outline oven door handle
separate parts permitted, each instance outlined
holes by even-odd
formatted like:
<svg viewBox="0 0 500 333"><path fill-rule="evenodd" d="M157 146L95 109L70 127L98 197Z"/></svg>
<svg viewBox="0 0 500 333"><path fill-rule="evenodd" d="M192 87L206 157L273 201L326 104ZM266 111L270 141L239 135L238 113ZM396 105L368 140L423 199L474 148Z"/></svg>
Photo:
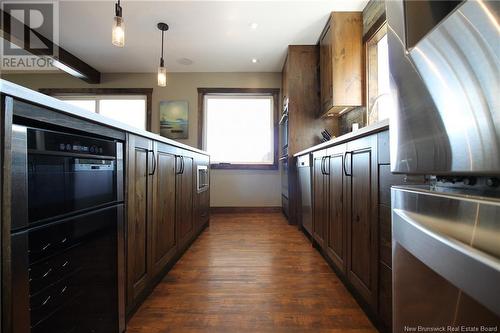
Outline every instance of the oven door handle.
<svg viewBox="0 0 500 333"><path fill-rule="evenodd" d="M448 236L443 235L431 229L431 227L427 222L433 217L427 215L394 208L392 214L393 242L393 250L399 244L424 264L439 274L480 303L488 308L500 317L500 283L500 260L482 252ZM393 262L398 268L398 261ZM476 282L480 276L481 283Z"/></svg>

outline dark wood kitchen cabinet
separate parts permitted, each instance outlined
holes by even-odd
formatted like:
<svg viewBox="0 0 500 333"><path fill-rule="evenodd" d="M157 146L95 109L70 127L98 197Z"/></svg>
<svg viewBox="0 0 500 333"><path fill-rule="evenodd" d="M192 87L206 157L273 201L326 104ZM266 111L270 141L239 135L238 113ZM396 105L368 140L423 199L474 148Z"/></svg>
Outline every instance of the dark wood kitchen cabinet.
<svg viewBox="0 0 500 333"><path fill-rule="evenodd" d="M128 135L127 140L127 160L126 164L127 170L126 182L127 186L127 240L126 259L127 263L126 284L126 296L127 304L131 304L144 293L152 276L152 272L150 256L151 235L152 207L152 177L149 175L152 169L153 159L153 141L145 138L133 135Z"/></svg>
<svg viewBox="0 0 500 333"><path fill-rule="evenodd" d="M126 247L126 307L129 317L140 303L152 290L155 285L182 254L202 228L197 228L195 224L195 211L194 199L197 192L194 167L196 159L209 160L208 156L181 149L161 142L130 134L127 134L126 163L126 196L127 208ZM209 213L206 207L204 211L205 224L208 223ZM203 200L207 199L209 191L207 187ZM209 206L203 201L203 205Z"/></svg>
<svg viewBox="0 0 500 333"><path fill-rule="evenodd" d="M176 182L175 170L176 164L175 148L159 142L155 142L153 170L152 172L153 182L152 211L152 222L151 226L152 232L152 257L152 265L153 275L157 275L161 273L169 262L175 255L177 246L177 239L175 235L176 227L175 228Z"/></svg>
<svg viewBox="0 0 500 333"><path fill-rule="evenodd" d="M347 277L349 281L359 293L367 304L375 311L377 307L377 277L378 255L377 251L378 229L377 209L378 197L377 158L377 134L347 142L346 153L345 169L347 195L345 204L347 224L347 240L348 248Z"/></svg>
<svg viewBox="0 0 500 333"><path fill-rule="evenodd" d="M319 40L320 50L319 54L320 60L320 78L321 100L320 115L338 115L346 110L354 107L363 105L363 83L364 75L362 35L363 25L361 12L333 12L322 33Z"/></svg>
<svg viewBox="0 0 500 333"><path fill-rule="evenodd" d="M329 180L327 166L327 149L319 151L313 153L313 168L312 172L313 182L313 239L320 248L324 248L325 242L325 237L327 233L328 208L329 196L328 190L329 186Z"/></svg>
<svg viewBox="0 0 500 333"><path fill-rule="evenodd" d="M392 269L391 201L390 190L391 186L405 184L425 184L425 177L410 177L390 173L389 132L385 130L379 132L338 144L326 149L313 152L312 178L313 234L313 240L333 268L355 292L356 297L362 302L374 318L378 320L377 324L383 332L391 332L392 310Z"/></svg>
<svg viewBox="0 0 500 333"><path fill-rule="evenodd" d="M347 183L344 174L344 162L346 147L344 144L327 149L329 186L328 214L327 223L327 234L325 248L326 253L336 267L340 272L345 273L347 265L347 238L346 231L347 229L345 204L346 198L346 187Z"/></svg>
<svg viewBox="0 0 500 333"><path fill-rule="evenodd" d="M313 221L314 239L337 270L343 274L367 304L376 309L377 303L376 295L377 281L377 186L377 135L372 135L313 153L314 164L313 169L313 202L314 212Z"/></svg>
<svg viewBox="0 0 500 333"><path fill-rule="evenodd" d="M317 45L289 45L287 55L282 72L282 92L283 104L281 104L281 113L287 106L288 110L288 121L283 121L280 128L282 145L280 153L283 171L282 182L282 208L290 224L300 224L300 215L298 214L300 202L298 193L299 187L297 170L293 155L302 150L319 143L321 139L321 131L327 128L331 131L330 127L331 121L327 119L321 119L317 117L317 111L320 107L319 102L319 83L318 74L319 51Z"/></svg>
<svg viewBox="0 0 500 333"><path fill-rule="evenodd" d="M190 239L194 234L193 203L193 190L194 192L193 170L194 162L193 157L181 155L177 157L177 190L176 213L178 232L179 246L183 248L188 245Z"/></svg>

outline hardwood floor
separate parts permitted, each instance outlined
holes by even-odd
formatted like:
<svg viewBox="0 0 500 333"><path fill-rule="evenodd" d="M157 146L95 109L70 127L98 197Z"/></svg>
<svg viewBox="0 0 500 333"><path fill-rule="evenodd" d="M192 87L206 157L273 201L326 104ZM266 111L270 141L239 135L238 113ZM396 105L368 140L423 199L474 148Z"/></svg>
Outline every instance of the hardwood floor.
<svg viewBox="0 0 500 333"><path fill-rule="evenodd" d="M260 214L217 214L211 216L210 227L205 230L138 310L128 324L127 333L238 332L329 332L348 333L377 332L371 323L341 282L316 250L312 248L304 235L293 226L289 226L281 213Z"/></svg>

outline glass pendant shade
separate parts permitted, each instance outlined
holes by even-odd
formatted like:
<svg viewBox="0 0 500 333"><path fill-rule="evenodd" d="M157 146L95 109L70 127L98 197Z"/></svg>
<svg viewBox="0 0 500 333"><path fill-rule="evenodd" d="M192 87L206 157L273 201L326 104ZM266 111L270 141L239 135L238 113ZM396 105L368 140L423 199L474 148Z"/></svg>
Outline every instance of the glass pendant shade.
<svg viewBox="0 0 500 333"><path fill-rule="evenodd" d="M167 79L166 76L167 72L166 67L162 66L161 66L159 67L158 68L158 86L163 87L165 87L167 83Z"/></svg>
<svg viewBox="0 0 500 333"><path fill-rule="evenodd" d="M125 28L123 18L119 16L115 16L114 19L112 33L112 44L118 47L124 47L125 41L125 31L124 33Z"/></svg>

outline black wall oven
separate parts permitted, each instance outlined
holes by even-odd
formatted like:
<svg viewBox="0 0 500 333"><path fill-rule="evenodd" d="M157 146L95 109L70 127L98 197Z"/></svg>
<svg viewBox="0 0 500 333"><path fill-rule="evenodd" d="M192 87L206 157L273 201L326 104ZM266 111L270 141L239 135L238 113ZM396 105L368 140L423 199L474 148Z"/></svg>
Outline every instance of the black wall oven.
<svg viewBox="0 0 500 333"><path fill-rule="evenodd" d="M12 139L12 229L11 233L12 263L12 319L14 333L43 332L57 333L120 332L122 312L120 302L121 285L118 279L119 259L119 232L123 226L123 144L116 141L14 125Z"/></svg>

